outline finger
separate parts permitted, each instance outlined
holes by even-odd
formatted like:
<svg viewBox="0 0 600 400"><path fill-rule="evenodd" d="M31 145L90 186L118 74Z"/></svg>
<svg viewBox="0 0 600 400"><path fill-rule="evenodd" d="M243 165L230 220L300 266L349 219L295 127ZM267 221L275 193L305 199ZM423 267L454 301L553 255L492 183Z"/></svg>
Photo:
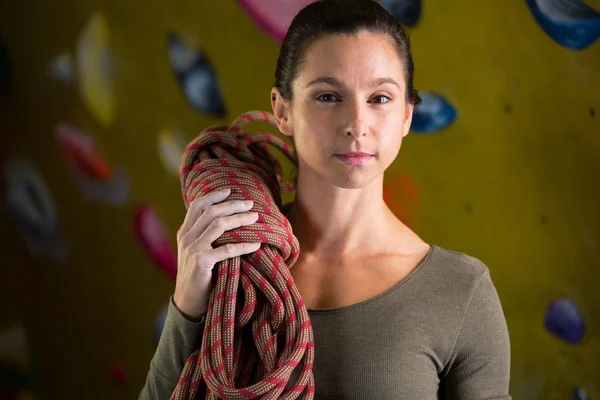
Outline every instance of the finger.
<svg viewBox="0 0 600 400"><path fill-rule="evenodd" d="M206 253L206 258L211 264L214 267L217 263L227 259L237 257L245 254L249 254L254 252L260 248L261 243L258 242L254 243L232 243L220 246Z"/></svg>
<svg viewBox="0 0 600 400"><path fill-rule="evenodd" d="M253 204L247 204L240 200L233 200L222 203L210 205L204 211L195 222L191 229L187 232L182 240L182 244L185 246L189 246L194 241L218 218L226 217L236 213L239 213L250 210Z"/></svg>
<svg viewBox="0 0 600 400"><path fill-rule="evenodd" d="M223 201L229 196L230 192L226 192L216 191L195 199L190 203L182 225L178 232L179 237L184 236L189 231L200 216L208 206Z"/></svg>
<svg viewBox="0 0 600 400"><path fill-rule="evenodd" d="M214 219L208 226L189 246L189 251L206 251L212 249L212 243L220 237L227 231L238 228L242 226L252 224L258 220L258 213L253 212L251 213L236 214L224 217Z"/></svg>

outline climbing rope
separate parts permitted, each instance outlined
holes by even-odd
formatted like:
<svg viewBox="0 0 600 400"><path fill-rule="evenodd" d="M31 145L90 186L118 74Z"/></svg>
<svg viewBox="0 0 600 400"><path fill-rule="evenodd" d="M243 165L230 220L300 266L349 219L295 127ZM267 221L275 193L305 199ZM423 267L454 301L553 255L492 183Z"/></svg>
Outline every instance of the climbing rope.
<svg viewBox="0 0 600 400"><path fill-rule="evenodd" d="M282 213L281 191L290 192L295 189L296 177L288 182L282 182L282 168L276 157L268 150L267 143L277 148L297 166L296 154L287 143L268 133L249 134L240 129L251 121L265 121L276 127L273 115L263 111L251 111L241 115L228 126L221 125L210 127L197 136L185 149L180 162L180 175L183 199L186 209L196 197L227 188L232 189L228 200L254 200L253 210L259 213L258 221L254 224L227 231L213 243L213 248L232 243L261 241L262 245L256 252L218 262L213 271L213 283L216 274L217 280L209 296L209 305L201 347L193 352L188 358L171 399L188 400L204 395L206 399L310 399L314 399L314 344L312 327L306 308L289 271L299 256L299 244L286 217ZM295 384L284 393L292 372L301 363L302 370ZM285 342L279 342L285 334Z"/></svg>

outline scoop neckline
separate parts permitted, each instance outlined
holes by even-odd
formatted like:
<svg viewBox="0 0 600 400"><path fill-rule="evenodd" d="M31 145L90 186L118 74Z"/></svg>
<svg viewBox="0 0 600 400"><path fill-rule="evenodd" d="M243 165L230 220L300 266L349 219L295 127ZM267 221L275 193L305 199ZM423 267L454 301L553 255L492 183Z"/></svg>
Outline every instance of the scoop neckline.
<svg viewBox="0 0 600 400"><path fill-rule="evenodd" d="M438 246L434 244L430 244L430 249L423 259L409 274L387 290L373 297L354 304L340 307L323 309L312 309L306 308L310 316L311 315L326 314L342 312L362 307L379 300L397 290L415 277L428 263L432 255L438 248ZM286 218L291 206L293 202L289 202L283 206L283 213Z"/></svg>
<svg viewBox="0 0 600 400"><path fill-rule="evenodd" d="M439 247L430 243L430 249L423 259L409 274L387 290L373 297L354 304L334 308L320 309L311 309L307 308L308 313L312 315L321 314L328 314L348 311L365 306L371 303L379 301L388 295L398 290L410 281L427 265L433 254Z"/></svg>

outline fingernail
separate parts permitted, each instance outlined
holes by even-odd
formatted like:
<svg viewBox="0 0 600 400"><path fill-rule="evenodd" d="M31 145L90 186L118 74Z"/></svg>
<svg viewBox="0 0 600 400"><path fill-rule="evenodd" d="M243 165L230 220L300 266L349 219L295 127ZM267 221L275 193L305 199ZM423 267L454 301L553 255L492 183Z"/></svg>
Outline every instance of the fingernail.
<svg viewBox="0 0 600 400"><path fill-rule="evenodd" d="M253 205L253 201L251 200L247 200L243 201L243 202L245 206L249 206Z"/></svg>
<svg viewBox="0 0 600 400"><path fill-rule="evenodd" d="M226 190L222 190L219 192L225 194L230 192L230 189L224 189Z"/></svg>

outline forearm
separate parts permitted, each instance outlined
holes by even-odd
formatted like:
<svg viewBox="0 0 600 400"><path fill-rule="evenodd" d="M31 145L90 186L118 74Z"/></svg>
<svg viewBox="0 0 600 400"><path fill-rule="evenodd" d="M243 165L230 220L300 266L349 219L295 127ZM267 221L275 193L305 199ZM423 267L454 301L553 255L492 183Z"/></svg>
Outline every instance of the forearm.
<svg viewBox="0 0 600 400"><path fill-rule="evenodd" d="M156 351L151 361L145 384L140 393L139 400L156 400L169 399L178 382L188 357L201 346L205 321L192 321L187 319L177 308L171 296L166 320Z"/></svg>

